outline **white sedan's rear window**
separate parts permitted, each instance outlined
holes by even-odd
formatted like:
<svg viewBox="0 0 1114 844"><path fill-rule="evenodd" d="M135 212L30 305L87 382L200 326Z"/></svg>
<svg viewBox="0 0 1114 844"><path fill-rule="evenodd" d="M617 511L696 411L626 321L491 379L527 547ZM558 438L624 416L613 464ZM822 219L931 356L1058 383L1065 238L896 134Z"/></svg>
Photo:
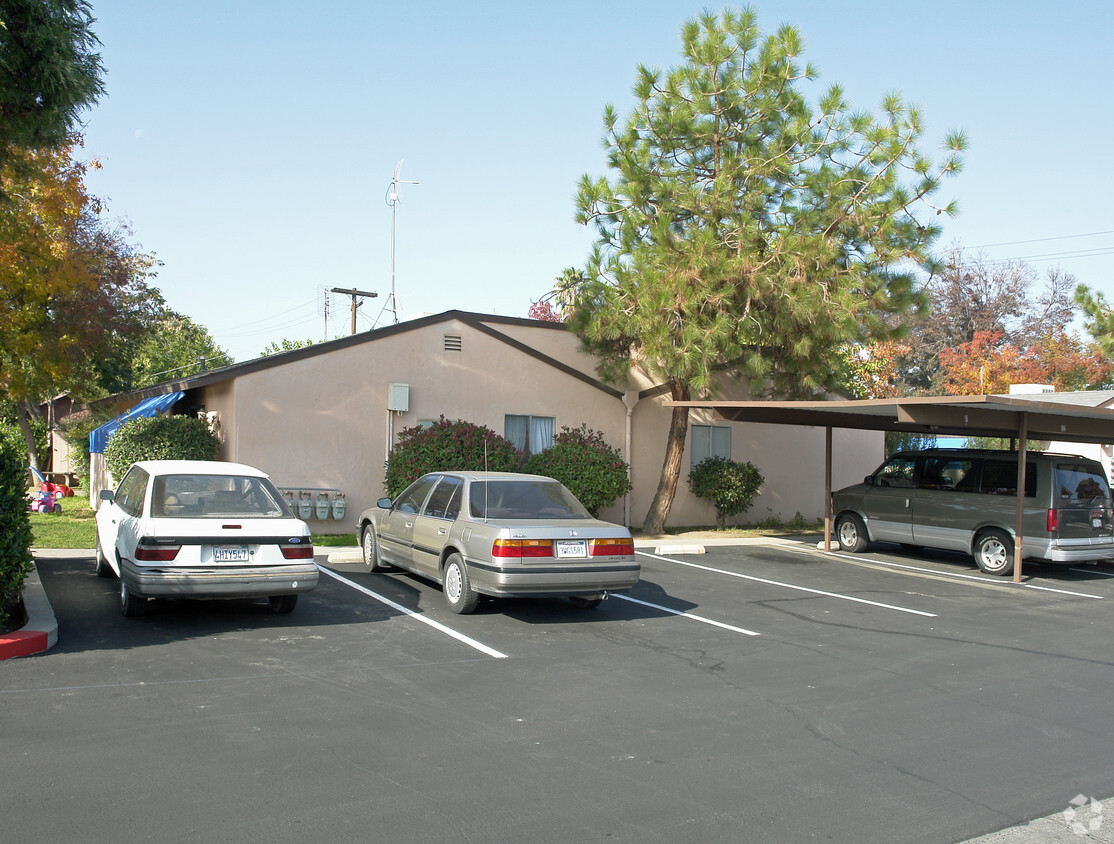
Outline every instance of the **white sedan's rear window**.
<svg viewBox="0 0 1114 844"><path fill-rule="evenodd" d="M151 516L161 518L223 518L227 517L262 518L293 518L275 487L266 478L226 475L163 475L152 478L151 501Z"/></svg>

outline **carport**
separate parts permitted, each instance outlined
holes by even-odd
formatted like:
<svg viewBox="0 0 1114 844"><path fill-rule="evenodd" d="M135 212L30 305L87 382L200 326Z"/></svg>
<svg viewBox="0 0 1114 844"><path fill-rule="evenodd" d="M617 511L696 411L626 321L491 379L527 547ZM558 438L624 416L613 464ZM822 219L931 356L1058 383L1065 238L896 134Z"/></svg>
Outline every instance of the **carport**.
<svg viewBox="0 0 1114 844"><path fill-rule="evenodd" d="M1027 440L1109 444L1114 442L1114 390L1081 392L905 398L831 401L664 401L665 406L712 409L722 420L817 427L825 428L825 551L830 550L832 524L831 501L832 428L906 432L930 436L995 437L1010 438L1019 454L1017 490L1025 490ZM1021 582L1024 495L1018 495L1015 529L1014 582Z"/></svg>

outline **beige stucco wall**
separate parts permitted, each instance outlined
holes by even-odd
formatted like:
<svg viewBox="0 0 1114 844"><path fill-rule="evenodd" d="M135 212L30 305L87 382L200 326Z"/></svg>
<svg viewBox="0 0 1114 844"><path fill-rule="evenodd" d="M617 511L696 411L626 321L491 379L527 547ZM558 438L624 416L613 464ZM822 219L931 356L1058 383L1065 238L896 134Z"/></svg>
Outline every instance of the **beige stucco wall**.
<svg viewBox="0 0 1114 844"><path fill-rule="evenodd" d="M677 490L669 518L670 526L715 525L716 515L714 505L691 494L686 479L691 466L692 425L697 424L731 427L731 460L754 462L765 478L764 485L749 510L729 520L729 524L752 524L770 516L786 522L799 513L810 521L824 515L825 432L823 428L730 422L717 418L711 409L693 409L690 414L688 435ZM644 399L635 409L634 441L632 517L636 525L641 523L655 494L664 458L671 411L656 399ZM833 429L832 458L832 488L837 489L857 482L884 459L884 438L881 432ZM716 398L726 401L751 399L741 382L724 383Z"/></svg>
<svg viewBox="0 0 1114 844"><path fill-rule="evenodd" d="M351 532L358 514L384 494L383 479L388 443L403 429L440 416L480 423L503 435L505 414L553 416L558 428L586 423L614 446L626 451L627 409L621 399L453 318L283 363L203 388L205 411L219 415L224 459L242 461L267 471L279 487L337 489L346 495L346 520L310 521L316 533ZM789 520L798 511L810 519L823 515L824 430L716 421L707 409L692 412L692 421L732 426L732 459L756 462L768 480L751 510L734 521L748 523L772 514ZM644 398L632 409L629 458L634 488L629 501L630 524L641 525L659 481L670 415L661 397ZM854 483L882 460L882 433L835 431L833 486ZM492 328L595 378L593 359L580 352L575 334L520 324L491 323ZM714 507L690 494L685 480L690 464L687 445L682 474L669 522L673 526L714 524ZM391 383L409 384L409 408L400 414L386 411ZM750 398L738 384L727 384L720 399ZM611 521L625 522L623 501L600 514ZM445 351L445 335L461 337L461 351ZM640 390L652 385L643 377L633 377L632 387Z"/></svg>

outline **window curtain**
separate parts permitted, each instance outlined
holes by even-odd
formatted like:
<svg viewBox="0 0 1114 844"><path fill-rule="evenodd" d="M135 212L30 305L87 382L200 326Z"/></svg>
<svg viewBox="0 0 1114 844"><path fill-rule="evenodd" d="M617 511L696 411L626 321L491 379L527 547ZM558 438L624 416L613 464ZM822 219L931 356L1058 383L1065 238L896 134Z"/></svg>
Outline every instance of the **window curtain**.
<svg viewBox="0 0 1114 844"><path fill-rule="evenodd" d="M531 417L529 443L531 453L538 453L553 446L555 430L555 418L549 417Z"/></svg>
<svg viewBox="0 0 1114 844"><path fill-rule="evenodd" d="M505 415L505 438L513 444L518 449L525 452L527 448L528 422L529 418L524 416L512 415Z"/></svg>

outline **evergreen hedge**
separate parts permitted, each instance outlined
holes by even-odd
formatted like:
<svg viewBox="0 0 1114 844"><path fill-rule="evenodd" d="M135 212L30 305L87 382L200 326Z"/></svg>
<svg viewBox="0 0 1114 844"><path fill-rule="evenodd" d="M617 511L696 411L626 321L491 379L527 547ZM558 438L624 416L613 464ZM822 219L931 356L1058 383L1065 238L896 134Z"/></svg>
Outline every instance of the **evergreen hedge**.
<svg viewBox="0 0 1114 844"><path fill-rule="evenodd" d="M564 426L554 437L554 446L529 456L522 470L528 473L543 475L559 481L569 489L593 516L598 516L599 510L611 505L630 490L629 469L620 451L606 443L601 432L593 430L584 424L574 430Z"/></svg>
<svg viewBox="0 0 1114 844"><path fill-rule="evenodd" d="M27 483L27 450L20 430L7 425L0 425L0 630L4 627L19 603L21 589L26 576L34 568L31 552L32 537L26 501Z"/></svg>
<svg viewBox="0 0 1114 844"><path fill-rule="evenodd" d="M105 449L104 455L107 466L115 479L120 480L131 464L139 460L174 459L215 460L219 453L219 442L204 420L194 417L177 415L139 418L129 421L113 433Z"/></svg>
<svg viewBox="0 0 1114 844"><path fill-rule="evenodd" d="M385 484L387 496L394 498L411 483L426 473L438 471L518 471L522 461L522 454L510 442L487 427L461 420L449 421L443 416L431 426L407 428L399 433L397 443L387 459Z"/></svg>

